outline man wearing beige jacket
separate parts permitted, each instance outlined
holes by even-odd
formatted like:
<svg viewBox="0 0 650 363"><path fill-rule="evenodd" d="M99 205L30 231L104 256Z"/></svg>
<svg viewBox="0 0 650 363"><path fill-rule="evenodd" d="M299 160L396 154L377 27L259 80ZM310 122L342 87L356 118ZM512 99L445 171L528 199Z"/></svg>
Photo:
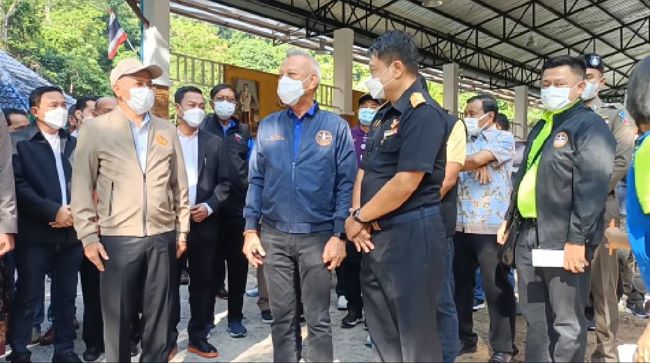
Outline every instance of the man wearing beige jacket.
<svg viewBox="0 0 650 363"><path fill-rule="evenodd" d="M8 252L14 249L14 234L17 233L17 225L15 191L12 163L12 147L7 125L4 114L0 110L0 258Z"/></svg>
<svg viewBox="0 0 650 363"><path fill-rule="evenodd" d="M172 289L176 268L176 258L186 250L186 237L189 230L189 208L187 175L176 128L166 121L152 116L149 112L154 102L151 80L163 74L161 68L155 65L145 66L136 59L126 59L119 62L110 75L111 85L118 101L118 108L109 113L88 121L81 130L74 161L72 187L74 195L72 206L77 233L84 246L84 254L101 270L100 287L106 354L108 362L130 361L131 322L138 305L137 296L142 296L144 325L141 362L167 362L172 348L167 342L167 334L170 329ZM93 202L93 191L98 192L98 205Z"/></svg>

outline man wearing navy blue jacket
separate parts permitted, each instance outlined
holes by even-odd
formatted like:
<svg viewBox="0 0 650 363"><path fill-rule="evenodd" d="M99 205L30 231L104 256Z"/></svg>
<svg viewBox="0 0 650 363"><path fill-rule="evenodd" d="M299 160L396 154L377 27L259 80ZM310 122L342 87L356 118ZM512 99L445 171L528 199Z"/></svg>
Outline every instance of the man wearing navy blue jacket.
<svg viewBox="0 0 650 363"><path fill-rule="evenodd" d="M309 331L304 358L308 361L333 362L333 350L331 324L329 312L331 273L346 256L344 229L344 222L349 213L356 163L354 147L349 127L346 122L336 115L320 109L313 97L320 80L320 66L306 51L290 50L281 68L278 95L288 109L271 115L261 122L250 162L249 185L244 212L246 223L244 253L255 267L264 264L273 316L272 335L275 362L298 362L302 356L299 316L297 312L297 287L301 290L305 316ZM261 242L258 234L261 223Z"/></svg>

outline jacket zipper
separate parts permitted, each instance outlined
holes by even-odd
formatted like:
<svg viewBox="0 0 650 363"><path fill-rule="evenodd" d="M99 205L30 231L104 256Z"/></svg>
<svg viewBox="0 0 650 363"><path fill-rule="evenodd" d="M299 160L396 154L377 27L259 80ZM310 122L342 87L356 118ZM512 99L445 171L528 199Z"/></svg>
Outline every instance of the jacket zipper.
<svg viewBox="0 0 650 363"><path fill-rule="evenodd" d="M112 214L113 203L114 193L114 182L111 182L111 187L109 201L109 205L108 216L110 217Z"/></svg>
<svg viewBox="0 0 650 363"><path fill-rule="evenodd" d="M146 172L143 172L143 232L144 236L147 236L147 181Z"/></svg>

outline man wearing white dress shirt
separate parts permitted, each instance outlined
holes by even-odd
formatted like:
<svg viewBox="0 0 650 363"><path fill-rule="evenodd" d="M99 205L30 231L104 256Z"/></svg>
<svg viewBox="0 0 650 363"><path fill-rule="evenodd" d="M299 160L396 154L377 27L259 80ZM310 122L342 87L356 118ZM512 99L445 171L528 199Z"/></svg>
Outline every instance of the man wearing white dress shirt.
<svg viewBox="0 0 650 363"><path fill-rule="evenodd" d="M70 186L72 171L71 161L77 141L63 129L67 121L67 110L62 91L54 86L36 88L30 96L31 113L37 119L36 124L21 132L14 134L16 145L13 157L18 213L18 235L16 245L17 290L11 314L9 334L12 353L7 359L13 362L30 362L30 353L27 347L31 339L32 324L37 306L43 300L44 280L47 271L51 272L52 282L52 304L54 311L53 327L55 336L53 362L81 362L74 350L75 330L73 326L78 271L83 257L82 247L73 228L73 218L69 204L71 199Z"/></svg>
<svg viewBox="0 0 650 363"><path fill-rule="evenodd" d="M217 283L214 266L217 260L217 235L219 226L215 214L229 194L230 186L226 169L228 165L226 151L220 138L199 128L205 117L205 99L197 87L187 86L177 90L175 98L178 122L178 134L187 172L191 226L188 238L188 256L190 280L189 297L191 316L188 327L189 343L188 351L201 357L213 359L218 357L218 350L208 342L206 337L213 322L212 308L214 301L212 292ZM180 306L177 285L174 300L174 327L170 337L170 343L174 345L179 334L175 328L180 319ZM180 282L180 271L176 282Z"/></svg>

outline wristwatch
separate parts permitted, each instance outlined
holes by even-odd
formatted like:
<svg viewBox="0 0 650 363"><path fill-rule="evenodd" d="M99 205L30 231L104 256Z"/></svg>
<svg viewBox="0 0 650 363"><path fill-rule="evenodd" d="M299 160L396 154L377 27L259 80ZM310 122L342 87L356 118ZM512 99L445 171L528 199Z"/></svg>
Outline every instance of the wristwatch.
<svg viewBox="0 0 650 363"><path fill-rule="evenodd" d="M334 233L333 236L334 237L338 238L343 241L346 241L347 239L347 235L344 233Z"/></svg>
<svg viewBox="0 0 650 363"><path fill-rule="evenodd" d="M360 219L360 210L361 210L360 208L354 211L352 216L355 221L361 224L365 224L369 223Z"/></svg>

